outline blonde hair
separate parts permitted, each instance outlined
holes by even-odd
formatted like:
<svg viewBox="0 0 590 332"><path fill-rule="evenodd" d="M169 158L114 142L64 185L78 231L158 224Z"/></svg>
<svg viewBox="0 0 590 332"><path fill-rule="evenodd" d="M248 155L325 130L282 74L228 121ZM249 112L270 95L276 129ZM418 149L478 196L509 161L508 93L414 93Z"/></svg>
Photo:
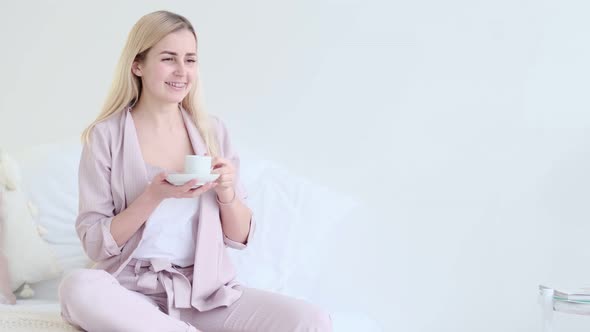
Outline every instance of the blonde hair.
<svg viewBox="0 0 590 332"><path fill-rule="evenodd" d="M126 44L120 57L110 89L101 111L97 118L85 129L82 135L82 141L88 144L91 131L97 124L111 116L125 110L136 103L140 98L142 90L141 79L132 73L132 66L135 61L144 59L148 51L163 38L169 34L186 28L197 38L196 33L191 23L183 16L167 11L156 11L141 17L131 30L128 36ZM182 107L190 114L204 141L210 155L215 156L219 155L219 145L215 132L211 128L208 114L202 109L201 84L197 74L197 80L181 103Z"/></svg>

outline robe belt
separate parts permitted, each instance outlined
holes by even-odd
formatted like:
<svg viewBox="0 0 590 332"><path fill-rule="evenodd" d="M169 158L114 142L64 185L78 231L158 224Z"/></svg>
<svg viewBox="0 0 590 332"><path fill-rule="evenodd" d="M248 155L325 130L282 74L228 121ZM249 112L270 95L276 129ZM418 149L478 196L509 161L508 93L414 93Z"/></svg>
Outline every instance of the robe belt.
<svg viewBox="0 0 590 332"><path fill-rule="evenodd" d="M138 276L142 267L149 267L148 271L140 274L137 284L139 287L156 290L159 282L166 292L167 298L168 314L178 319L180 315L179 308L191 308L191 295L192 285L188 278L176 269L181 267L173 265L168 259L154 258L149 260L139 260L133 259L130 264L135 263L135 272Z"/></svg>

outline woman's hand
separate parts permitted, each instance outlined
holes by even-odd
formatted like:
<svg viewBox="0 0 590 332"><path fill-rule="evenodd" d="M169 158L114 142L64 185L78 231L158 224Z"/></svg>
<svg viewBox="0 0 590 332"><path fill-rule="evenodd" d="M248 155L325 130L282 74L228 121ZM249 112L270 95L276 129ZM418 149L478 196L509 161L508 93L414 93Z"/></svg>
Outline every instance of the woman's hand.
<svg viewBox="0 0 590 332"><path fill-rule="evenodd" d="M232 201L235 194L234 188L235 184L234 182L236 177L236 170L232 163L227 159L219 157L215 157L212 161L213 171L210 173L221 174L215 182L218 186L214 187L220 201L225 202Z"/></svg>
<svg viewBox="0 0 590 332"><path fill-rule="evenodd" d="M150 195L159 201L161 201L167 198L191 198L196 197L204 193L213 188L217 187L217 182L211 182L203 185L195 189L191 188L198 183L198 179L194 179L181 186L175 186L166 181L167 173L163 172L155 176L146 189L146 190Z"/></svg>

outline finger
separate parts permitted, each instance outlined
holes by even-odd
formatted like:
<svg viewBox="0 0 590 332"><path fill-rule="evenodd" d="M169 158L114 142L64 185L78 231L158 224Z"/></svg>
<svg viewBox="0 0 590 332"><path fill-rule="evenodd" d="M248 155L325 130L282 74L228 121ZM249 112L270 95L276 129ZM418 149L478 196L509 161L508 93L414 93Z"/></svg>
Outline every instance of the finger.
<svg viewBox="0 0 590 332"><path fill-rule="evenodd" d="M231 169L229 167L225 166L220 166L222 167L215 168L210 172L213 174L229 174L231 173Z"/></svg>
<svg viewBox="0 0 590 332"><path fill-rule="evenodd" d="M225 188L229 188L233 186L233 182L229 181L228 182L224 182L217 184L220 186Z"/></svg>
<svg viewBox="0 0 590 332"><path fill-rule="evenodd" d="M218 184L213 182L209 182L211 183L208 183L202 186L203 187L203 192L205 192L218 186Z"/></svg>
<svg viewBox="0 0 590 332"><path fill-rule="evenodd" d="M235 175L231 173L227 173L225 174L219 174L221 175L214 180L214 181L219 183L229 181L234 181L235 177Z"/></svg>
<svg viewBox="0 0 590 332"><path fill-rule="evenodd" d="M221 174L216 180L216 182L218 182L235 181L236 178L235 174L231 173L226 173L228 174Z"/></svg>
<svg viewBox="0 0 590 332"><path fill-rule="evenodd" d="M230 164L223 164L225 165L215 168L212 169L214 170L210 173L217 174L235 174L235 168Z"/></svg>
<svg viewBox="0 0 590 332"><path fill-rule="evenodd" d="M234 176L231 174L225 174L220 176L219 176L215 182L219 183L228 182L233 182L234 180Z"/></svg>
<svg viewBox="0 0 590 332"><path fill-rule="evenodd" d="M161 182L166 179L167 175L167 173L165 172L160 172L162 173L158 173L154 178L155 181Z"/></svg>
<svg viewBox="0 0 590 332"><path fill-rule="evenodd" d="M226 159L221 157L214 157L212 160L212 166L214 169L217 168L222 167L229 164L229 160Z"/></svg>

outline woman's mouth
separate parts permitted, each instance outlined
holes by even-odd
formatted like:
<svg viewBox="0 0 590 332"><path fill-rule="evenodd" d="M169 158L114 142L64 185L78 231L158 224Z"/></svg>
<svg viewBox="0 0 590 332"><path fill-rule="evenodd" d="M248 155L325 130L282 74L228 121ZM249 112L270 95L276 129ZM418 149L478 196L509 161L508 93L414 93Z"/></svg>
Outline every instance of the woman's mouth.
<svg viewBox="0 0 590 332"><path fill-rule="evenodd" d="M165 82L167 85L176 90L183 90L186 88L187 84L186 82Z"/></svg>

